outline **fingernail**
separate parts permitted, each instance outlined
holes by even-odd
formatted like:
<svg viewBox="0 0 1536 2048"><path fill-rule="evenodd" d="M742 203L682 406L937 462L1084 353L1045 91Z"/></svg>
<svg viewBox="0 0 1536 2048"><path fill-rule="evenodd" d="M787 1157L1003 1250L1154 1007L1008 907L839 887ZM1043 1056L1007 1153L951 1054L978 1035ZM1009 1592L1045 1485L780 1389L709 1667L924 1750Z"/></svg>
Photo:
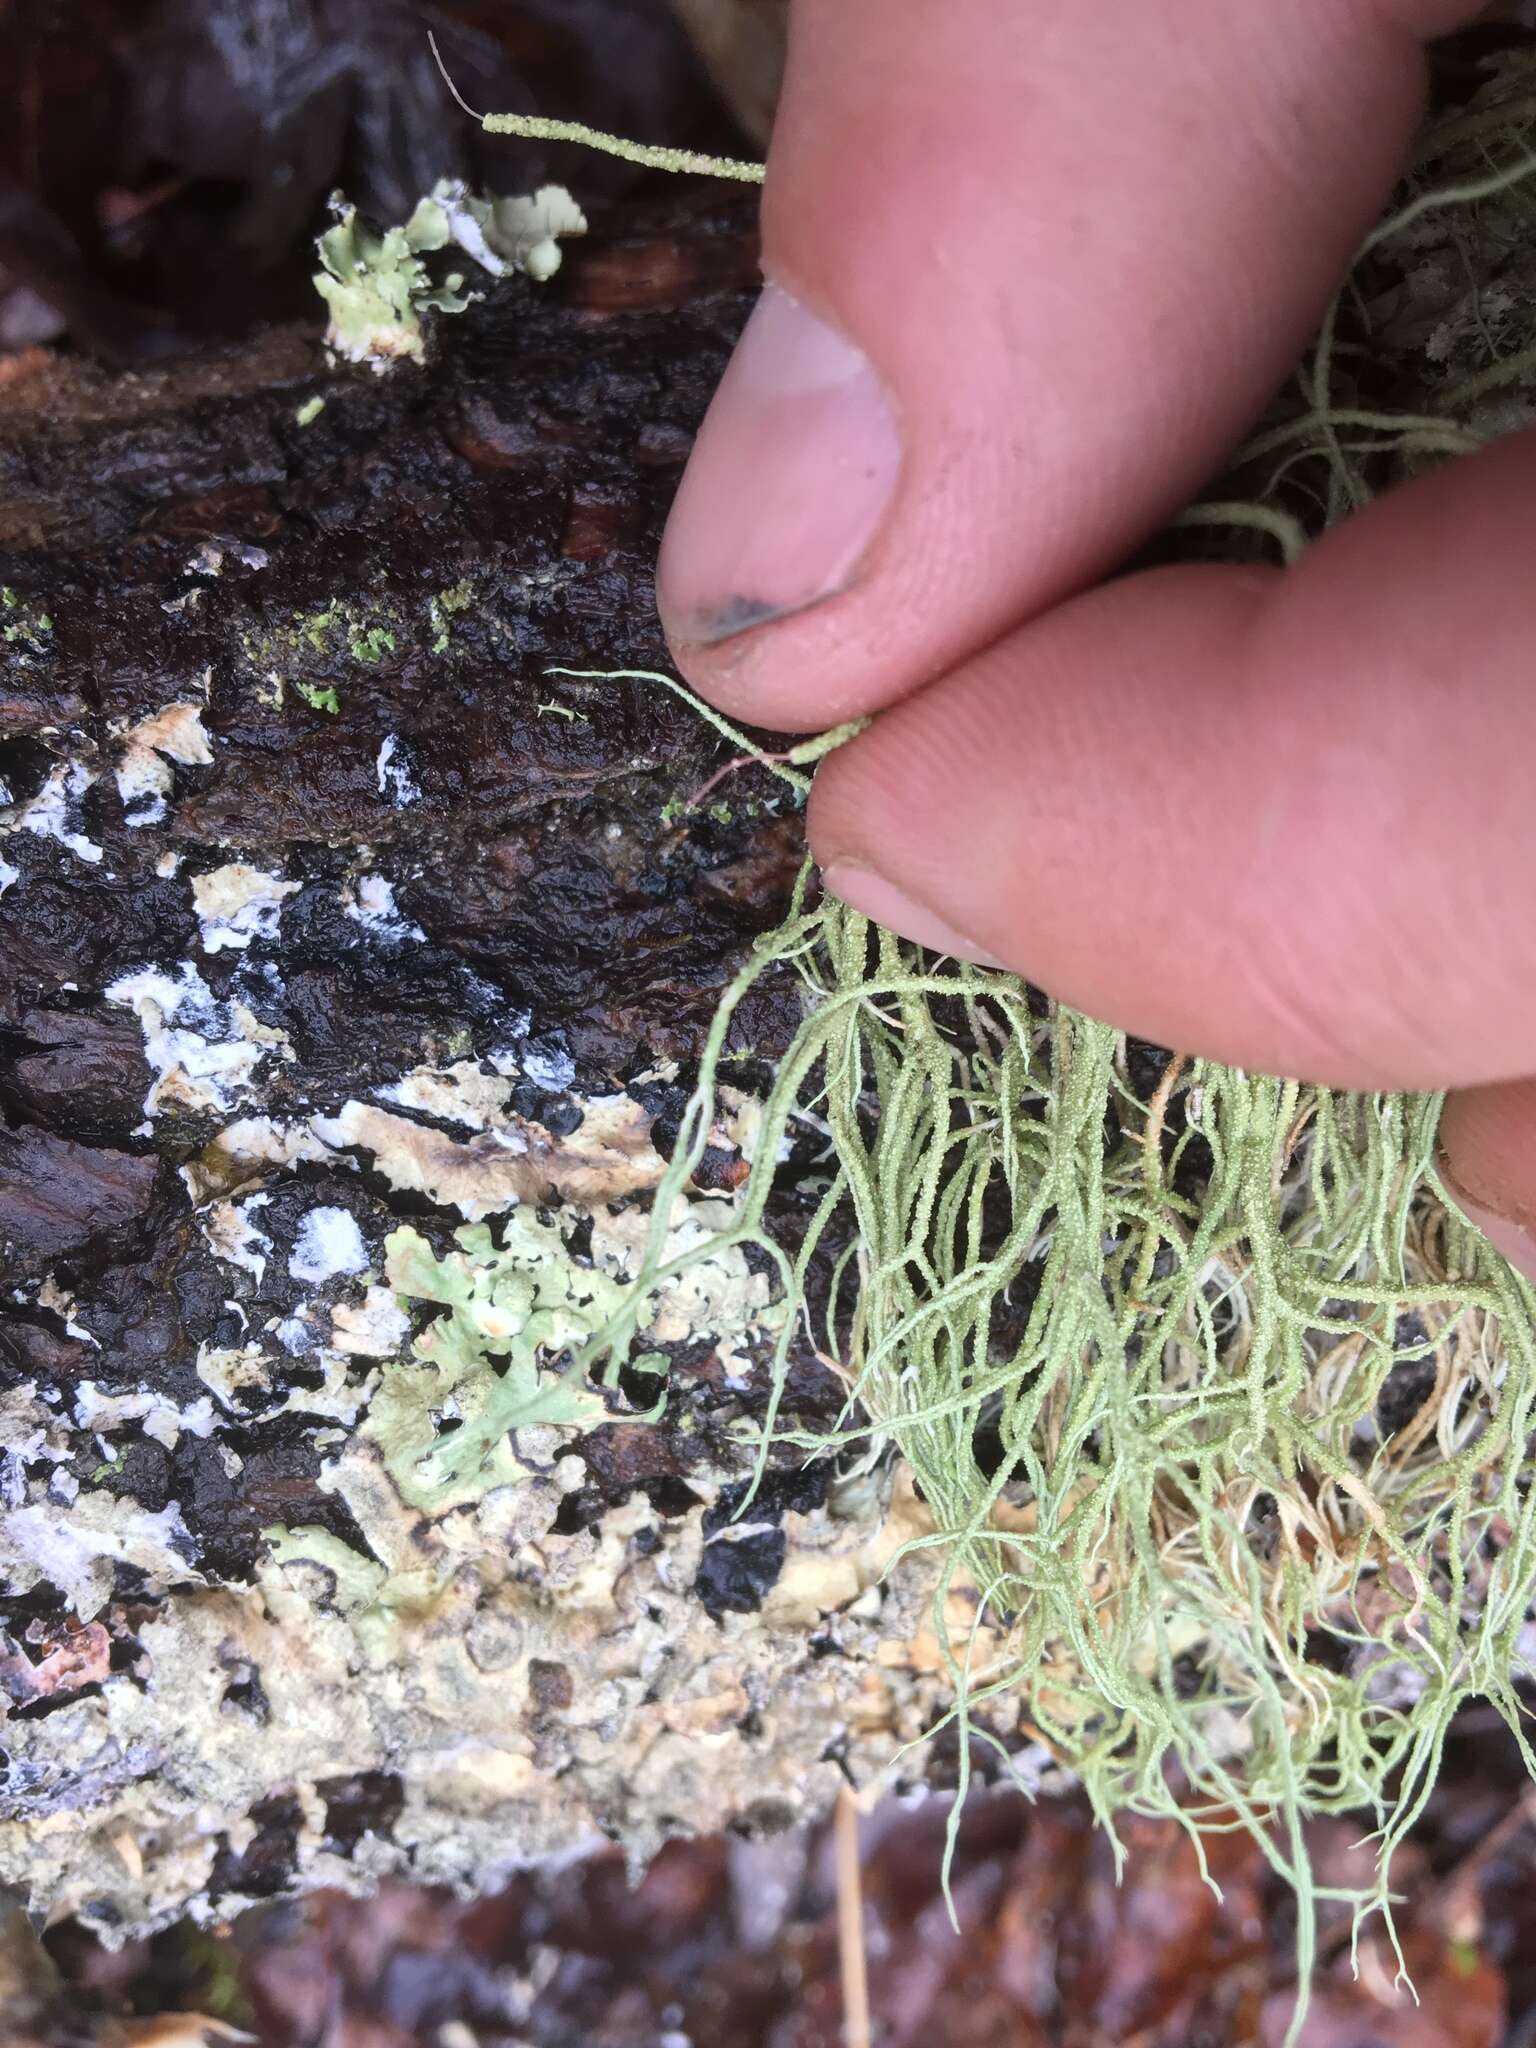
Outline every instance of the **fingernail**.
<svg viewBox="0 0 1536 2048"><path fill-rule="evenodd" d="M1441 1179L1463 1213L1488 1239L1513 1267L1531 1279L1536 1280L1536 1232L1527 1221L1506 1215L1501 1207L1492 1207L1469 1192L1453 1174L1443 1156L1438 1163Z"/></svg>
<svg viewBox="0 0 1536 2048"><path fill-rule="evenodd" d="M1006 964L925 906L916 902L882 875L858 862L838 859L823 871L823 885L830 893L871 920L935 952L994 969L1004 969Z"/></svg>
<svg viewBox="0 0 1536 2048"><path fill-rule="evenodd" d="M897 481L901 452L893 411L869 362L854 345L771 282L764 287L704 420L669 518L658 570L659 601L670 632L682 641L709 644L814 604L848 587L885 514Z"/></svg>

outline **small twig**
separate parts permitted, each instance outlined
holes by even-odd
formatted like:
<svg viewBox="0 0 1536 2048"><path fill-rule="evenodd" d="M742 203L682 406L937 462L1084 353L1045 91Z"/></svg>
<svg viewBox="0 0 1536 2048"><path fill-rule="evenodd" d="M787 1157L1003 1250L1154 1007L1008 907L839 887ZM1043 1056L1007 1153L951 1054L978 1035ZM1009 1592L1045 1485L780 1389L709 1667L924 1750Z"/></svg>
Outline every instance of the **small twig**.
<svg viewBox="0 0 1536 2048"><path fill-rule="evenodd" d="M844 2012L844 2048L871 2048L872 2039L863 1910L863 1897L858 1838L858 1804L851 1789L846 1783L839 1788L835 1817L837 1911L840 1966Z"/></svg>
<svg viewBox="0 0 1536 2048"><path fill-rule="evenodd" d="M1149 1102L1143 1142L1148 1184L1155 1194L1161 1182L1161 1144L1169 1103L1174 1090L1190 1064L1188 1055L1179 1054L1169 1061Z"/></svg>
<svg viewBox="0 0 1536 2048"><path fill-rule="evenodd" d="M695 696L685 685L662 672L622 670L612 671L585 671L557 665L546 668L545 674L594 681L624 681L656 683L671 691L740 751L739 757L725 764L690 800L690 806L697 806L722 778L750 764L757 764L789 784L803 799L809 792L811 779L796 772L799 767L812 765L868 728L873 719L866 715L841 724L780 752L767 752L753 746L748 735Z"/></svg>
<svg viewBox="0 0 1536 2048"><path fill-rule="evenodd" d="M585 671L557 665L546 668L545 674L591 681L624 681L658 683L676 695L743 754L744 759L756 761L791 786L802 798L809 793L810 780L784 763L802 758L799 747L783 756L765 755L753 748L748 735L692 694L686 686L662 672L621 670L613 671Z"/></svg>
<svg viewBox="0 0 1536 2048"><path fill-rule="evenodd" d="M710 775L688 800L687 808L691 810L701 809L706 800L721 783L745 769L755 765L774 770L789 764L795 758L793 749L777 752L757 752L741 754L729 760Z"/></svg>

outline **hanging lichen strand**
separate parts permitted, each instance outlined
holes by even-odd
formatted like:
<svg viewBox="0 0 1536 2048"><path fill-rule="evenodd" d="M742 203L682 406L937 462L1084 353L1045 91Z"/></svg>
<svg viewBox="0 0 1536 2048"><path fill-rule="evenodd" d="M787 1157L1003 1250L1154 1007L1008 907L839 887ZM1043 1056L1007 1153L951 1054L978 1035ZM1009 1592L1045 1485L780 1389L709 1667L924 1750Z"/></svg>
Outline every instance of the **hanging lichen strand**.
<svg viewBox="0 0 1536 2048"><path fill-rule="evenodd" d="M762 1435L817 1451L865 1437L893 1444L914 1470L947 1560L935 1621L957 1579L977 1588L975 1638L991 1655L955 1659L957 1720L997 1691L1082 1780L1107 1826L1120 1807L1254 1828L1305 1902L1311 1882L1299 1829L1308 1812L1374 1810L1383 1829L1381 1904L1387 1857L1430 1786L1449 1717L1474 1693L1492 1699L1515 1725L1519 1639L1536 1579L1536 1513L1523 1481L1536 1379L1531 1294L1483 1239L1450 1216L1432 1166L1435 1098L1352 1097L1174 1059L1148 1084L1120 1035L1058 1007L1043 1017L1014 977L969 966L932 965L830 900L796 918L739 978L720 1013L656 1214L658 1230L703 1152L730 1014L760 973L792 960L806 979L809 1012L768 1100L752 1181L729 1241L760 1247L805 1316L812 1254L828 1234L843 1246L830 1296L816 1303L816 1345L847 1377L848 1429L829 1439L775 1413ZM764 1229L764 1208L781 1139L802 1110L824 1122L833 1150L819 1207L793 1260ZM1394 1434L1377 1419L1389 1374L1423 1360L1424 1401ZM588 1362L623 1351L650 1285L675 1269L653 1260Z"/></svg>
<svg viewBox="0 0 1536 2048"><path fill-rule="evenodd" d="M908 1461L931 1511L946 1573L934 1599L937 1640L950 1644L947 1596L964 1586L975 1603L971 1642L952 1654L956 1720L972 1735L979 1704L1007 1692L1028 1730L1080 1777L1107 1827L1118 1809L1177 1815L1191 1828L1248 1827L1299 1895L1302 1981L1312 1956L1313 1885L1301 1829L1308 1814L1363 1811L1377 1822L1378 1876L1355 1903L1385 1908L1390 1855L1431 1789L1449 1719L1474 1694L1494 1702L1524 1743L1514 1683L1529 1671L1526 1627L1536 1580L1536 1508L1529 1497L1536 1293L1450 1208L1433 1166L1438 1097L1344 1095L1160 1054L1030 993L1012 975L932 960L832 901L811 904L808 869L791 918L739 976L714 1023L634 1292L584 1361L615 1374L665 1264L666 1219L705 1148L731 1015L757 977L791 967L804 979L806 1018L778 1072L732 1241L772 1260L789 1305L774 1366L779 1392L797 1321L848 1386L845 1430L807 1433L777 1397L758 1440L818 1451L891 1445ZM1536 375L1536 262L1530 237L1536 65L1507 70L1422 146L1404 206L1369 242L1309 361L1211 497L1181 520L1189 547L1298 556L1312 535L1392 483L1529 422ZM808 1117L831 1141L813 1217L793 1258L765 1229L765 1205L785 1137ZM837 1247L831 1289L809 1285L817 1247ZM1464 294L1471 264L1498 289Z"/></svg>

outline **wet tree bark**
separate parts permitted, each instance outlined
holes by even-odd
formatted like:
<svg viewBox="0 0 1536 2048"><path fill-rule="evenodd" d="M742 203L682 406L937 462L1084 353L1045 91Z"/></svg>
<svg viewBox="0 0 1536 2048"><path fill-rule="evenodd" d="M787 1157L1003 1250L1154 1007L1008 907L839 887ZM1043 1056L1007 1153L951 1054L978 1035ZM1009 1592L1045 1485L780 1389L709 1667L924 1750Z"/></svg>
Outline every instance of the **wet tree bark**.
<svg viewBox="0 0 1536 2048"><path fill-rule="evenodd" d="M701 1030L744 947L779 916L801 856L799 818L757 769L687 808L722 756L715 734L663 688L553 676L550 670L664 667L650 576L664 509L756 276L751 214L689 205L625 214L574 254L553 288L511 281L437 334L431 363L380 377L329 368L309 326L131 378L51 359L0 388L0 1400L3 1416L0 1879L117 1937L183 1911L396 1868L466 1882L607 1832L641 1853L675 1828L780 1824L920 1727L938 1695L920 1637L921 1574L873 1589L894 1521L878 1496L784 1470L740 1527L741 1421L763 1398L762 1364L696 1328L671 1346L674 1404L662 1426L615 1421L520 1448L524 1480L434 1518L404 1504L358 1435L404 1329L380 1281L384 1237L407 1219L444 1250L467 1217L500 1218L519 1200L560 1219L577 1265L592 1221L652 1183L673 1135ZM736 1076L748 1096L793 1028L798 998L786 980L743 1010ZM727 1127L701 1170L701 1197L729 1195L745 1164ZM832 1413L841 1392L804 1353L791 1392L801 1415Z"/></svg>

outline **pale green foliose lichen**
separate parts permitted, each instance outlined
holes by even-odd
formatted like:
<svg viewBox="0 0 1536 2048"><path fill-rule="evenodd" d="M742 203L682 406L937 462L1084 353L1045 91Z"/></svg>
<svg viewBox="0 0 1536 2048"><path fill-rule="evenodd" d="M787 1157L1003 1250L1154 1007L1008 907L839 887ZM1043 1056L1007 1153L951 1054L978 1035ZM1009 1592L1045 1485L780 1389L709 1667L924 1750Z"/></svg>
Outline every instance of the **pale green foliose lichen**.
<svg viewBox="0 0 1536 2048"><path fill-rule="evenodd" d="M586 234L586 218L566 188L550 183L531 196L475 197L458 181L442 180L434 188L430 201L442 210L451 241L494 277L519 269L538 281L545 281L559 269L562 259L560 238Z"/></svg>
<svg viewBox="0 0 1536 2048"><path fill-rule="evenodd" d="M474 600L474 587L469 577L462 577L453 585L435 594L429 602L428 611L429 624L432 633L431 650L435 655L446 652L450 643L452 618L467 609Z"/></svg>
<svg viewBox="0 0 1536 2048"><path fill-rule="evenodd" d="M558 1229L524 1207L505 1217L499 1247L488 1224L468 1225L455 1233L456 1250L440 1258L418 1230L402 1226L386 1240L386 1277L404 1303L434 1303L447 1310L416 1335L408 1357L387 1366L363 1431L377 1441L400 1494L413 1507L436 1513L524 1477L514 1433L536 1427L592 1428L608 1417L604 1402L587 1384L548 1369L560 1353L588 1342L614 1315L626 1290L617 1279L575 1263Z"/></svg>
<svg viewBox="0 0 1536 2048"><path fill-rule="evenodd" d="M451 273L437 283L422 260L423 253L443 249L449 240L446 218L434 201L422 200L407 223L376 234L359 220L354 206L339 205L335 224L318 239L317 247L323 267L313 279L331 311L326 343L335 355L382 370L399 357L421 360L425 349L420 315L426 310L461 312L470 302L461 273Z"/></svg>
<svg viewBox="0 0 1536 2048"><path fill-rule="evenodd" d="M532 196L476 198L457 181L441 180L404 223L378 233L361 222L354 207L336 199L336 222L316 242L322 265L313 281L331 311L326 344L339 359L369 364L379 373L401 358L421 361L424 353L423 313L463 311L476 297L460 270L436 277L424 258L455 246L494 278L517 269L541 282L554 274L561 262L560 237L584 234L587 225L580 208L562 186L545 186Z"/></svg>
<svg viewBox="0 0 1536 2048"><path fill-rule="evenodd" d="M53 622L50 616L19 595L12 586L0 586L0 643L14 654L36 656L44 654L51 645Z"/></svg>

